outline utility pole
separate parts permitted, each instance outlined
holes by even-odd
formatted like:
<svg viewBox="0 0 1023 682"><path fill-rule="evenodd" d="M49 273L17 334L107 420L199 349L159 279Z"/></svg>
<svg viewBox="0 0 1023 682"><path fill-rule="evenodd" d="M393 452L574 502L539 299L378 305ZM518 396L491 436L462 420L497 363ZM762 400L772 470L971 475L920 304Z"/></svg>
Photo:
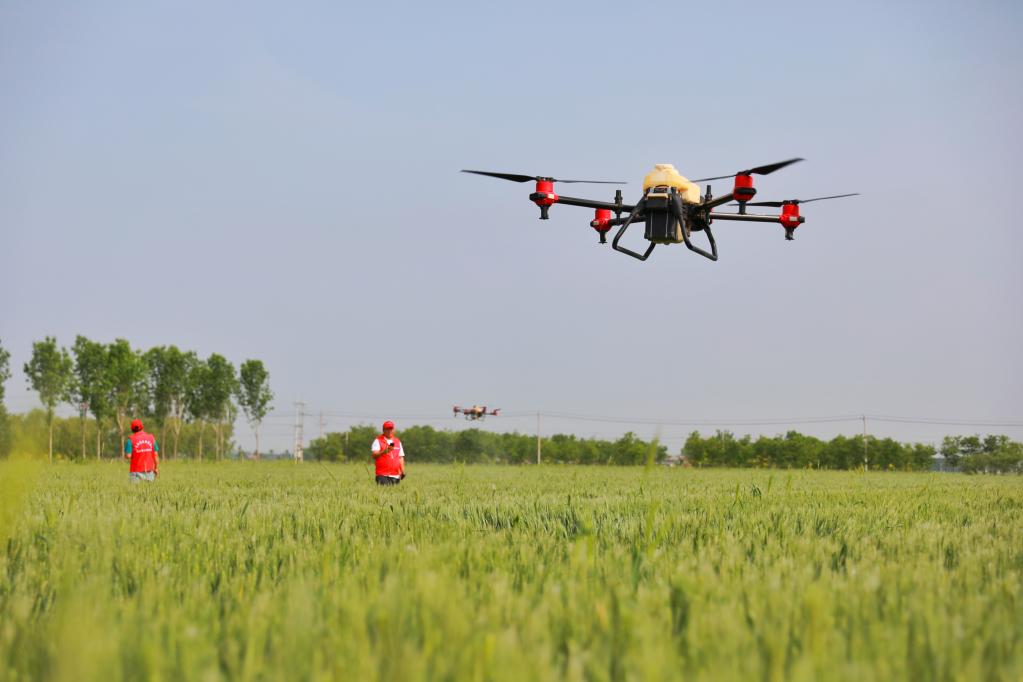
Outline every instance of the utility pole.
<svg viewBox="0 0 1023 682"><path fill-rule="evenodd" d="M861 415L863 426L863 460L864 470L867 471L868 469L867 436L867 423L865 415Z"/></svg>
<svg viewBox="0 0 1023 682"><path fill-rule="evenodd" d="M537 425L536 434L537 442L536 440L537 448L537 465L541 464L541 446L540 423L540 413L541 412L537 411Z"/></svg>
<svg viewBox="0 0 1023 682"><path fill-rule="evenodd" d="M304 421L304 412L305 402L299 401L294 403L296 411L295 437L293 451L293 459L297 462L303 461Z"/></svg>
<svg viewBox="0 0 1023 682"><path fill-rule="evenodd" d="M319 413L319 438L322 440L324 433L325 422L322 410Z"/></svg>

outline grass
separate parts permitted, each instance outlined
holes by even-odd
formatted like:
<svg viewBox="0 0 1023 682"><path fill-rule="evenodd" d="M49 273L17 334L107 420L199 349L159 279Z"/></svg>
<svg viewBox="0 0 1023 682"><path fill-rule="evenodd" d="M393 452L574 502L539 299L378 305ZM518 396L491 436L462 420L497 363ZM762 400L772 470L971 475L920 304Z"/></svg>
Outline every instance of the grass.
<svg viewBox="0 0 1023 682"><path fill-rule="evenodd" d="M125 465L55 465L27 477L10 463L0 464L0 643L0 679L314 679L403 680L844 679L1023 680L1023 479L950 475L563 467L410 466L410 478L398 488L377 488L364 465L272 464L167 462L156 485L128 485Z"/></svg>

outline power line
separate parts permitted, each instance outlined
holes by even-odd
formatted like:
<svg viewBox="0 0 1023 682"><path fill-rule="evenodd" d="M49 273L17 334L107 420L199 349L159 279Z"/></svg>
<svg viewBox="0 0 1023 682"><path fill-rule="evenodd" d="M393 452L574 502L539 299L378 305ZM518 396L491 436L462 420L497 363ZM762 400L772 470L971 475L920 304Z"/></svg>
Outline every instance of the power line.
<svg viewBox="0 0 1023 682"><path fill-rule="evenodd" d="M540 416L571 421L578 421L669 426L758 426L860 422L865 418L881 422L949 426L1007 427L1023 427L1023 420L986 420L959 418L913 417L867 414L854 414L813 417L800 417L729 419L689 419L595 415L553 411L505 411L496 419L505 420ZM399 419L415 419L435 421L453 421L447 413L389 413L391 417ZM321 411L319 414L321 421L328 417L335 419L379 419L381 413L373 414L366 413ZM299 415L292 412L280 412L267 416L266 420L279 419L289 420Z"/></svg>
<svg viewBox="0 0 1023 682"><path fill-rule="evenodd" d="M923 424L927 424L951 426L985 426L1008 427L1023 427L1023 421L999 420L983 420L949 419L921 417L902 417L878 415L869 415L868 413L867 418L877 421L896 423Z"/></svg>
<svg viewBox="0 0 1023 682"><path fill-rule="evenodd" d="M639 424L669 426L752 426L847 422L860 420L861 415L847 415L826 417L808 418L737 419L723 419L719 420L705 419L695 419L685 420L662 418L630 418L610 416L583 415L570 413L552 412L542 412L544 416L569 420L632 424Z"/></svg>

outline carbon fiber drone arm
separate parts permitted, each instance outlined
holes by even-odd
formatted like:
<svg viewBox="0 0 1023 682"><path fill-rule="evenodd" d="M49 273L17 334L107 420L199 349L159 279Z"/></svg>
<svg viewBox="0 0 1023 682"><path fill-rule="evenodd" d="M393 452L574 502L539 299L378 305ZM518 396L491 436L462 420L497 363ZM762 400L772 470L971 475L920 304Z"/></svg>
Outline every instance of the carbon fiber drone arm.
<svg viewBox="0 0 1023 682"><path fill-rule="evenodd" d="M635 206L624 204L618 204L614 202L610 202L563 196L559 195L555 203L573 206L584 207L596 209L604 209L621 212L631 212L635 210Z"/></svg>

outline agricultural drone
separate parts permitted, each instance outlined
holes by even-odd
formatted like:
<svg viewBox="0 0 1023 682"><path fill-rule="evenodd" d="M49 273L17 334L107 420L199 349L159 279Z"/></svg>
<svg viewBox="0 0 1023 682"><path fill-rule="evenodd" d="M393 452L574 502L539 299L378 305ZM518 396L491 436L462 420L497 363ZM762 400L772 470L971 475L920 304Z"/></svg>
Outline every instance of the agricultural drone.
<svg viewBox="0 0 1023 682"><path fill-rule="evenodd" d="M471 407L461 407L457 405L453 407L453 414L457 417L460 413L464 415L466 420L481 420L488 416L498 416L500 407L488 412L488 408L485 406L482 407L475 405Z"/></svg>
<svg viewBox="0 0 1023 682"><path fill-rule="evenodd" d="M794 230L806 220L800 213L799 204L857 195L853 193L806 199L794 199L779 201L751 202L757 191L754 186L753 175L767 175L804 159L796 158L739 171L733 174L689 181L679 174L672 164L658 164L644 179L642 196L635 205L623 204L621 189L616 191L613 203L565 196L554 193L554 183L626 184L622 182L576 180L561 180L546 176L535 176L476 170L461 171L518 182L535 181L535 190L528 198L540 208L540 219L548 220L550 207L557 203L595 209L595 217L589 224L598 232L601 244L606 243L606 234L613 227L620 227L612 241L612 248L642 261L649 257L656 245L684 243L688 249L714 261L719 259L716 244L710 225L717 220L779 223L784 228L786 241L794 239ZM619 241L633 222L645 222L644 238L651 243L642 255L619 245ZM733 191L720 197L713 197L709 183L702 198L697 183L734 177ZM748 214L747 206L777 207L781 209L779 215ZM691 242L692 232L706 232L710 248L709 252ZM733 201L738 203L738 213L720 213L712 210Z"/></svg>

